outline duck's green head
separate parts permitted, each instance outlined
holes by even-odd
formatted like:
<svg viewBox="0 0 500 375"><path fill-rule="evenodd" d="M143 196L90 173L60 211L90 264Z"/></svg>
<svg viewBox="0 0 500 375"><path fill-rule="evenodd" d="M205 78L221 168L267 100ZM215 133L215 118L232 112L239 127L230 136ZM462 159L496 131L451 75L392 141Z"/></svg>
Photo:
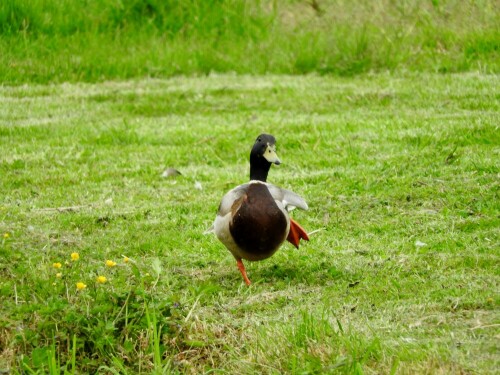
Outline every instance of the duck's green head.
<svg viewBox="0 0 500 375"><path fill-rule="evenodd" d="M272 163L279 165L281 162L276 153L276 140L274 136L267 134L262 134L257 137L250 154L250 179L255 180L266 181L268 172Z"/></svg>

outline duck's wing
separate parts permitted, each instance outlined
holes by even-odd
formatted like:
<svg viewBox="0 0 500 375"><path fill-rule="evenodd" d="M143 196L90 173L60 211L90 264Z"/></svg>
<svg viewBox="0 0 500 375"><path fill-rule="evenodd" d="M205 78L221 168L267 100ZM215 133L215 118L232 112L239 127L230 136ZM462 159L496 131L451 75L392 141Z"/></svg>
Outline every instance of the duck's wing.
<svg viewBox="0 0 500 375"><path fill-rule="evenodd" d="M224 195L220 203L217 214L216 221L218 217L223 217L230 213L232 209L239 207L238 203L240 203L247 192L249 184L248 183L237 186ZM214 222L203 234L215 233L215 220ZM237 207L235 207L235 202L236 204Z"/></svg>
<svg viewBox="0 0 500 375"><path fill-rule="evenodd" d="M305 200L300 196L292 191L278 187L274 185L267 183L268 189L275 200L282 202L283 206L289 211L296 207L304 210L308 210L308 206Z"/></svg>
<svg viewBox="0 0 500 375"><path fill-rule="evenodd" d="M234 207L235 202L241 201L241 200L246 194L248 190L249 184L248 183L237 186L224 195L219 206L217 215L224 216L230 212Z"/></svg>

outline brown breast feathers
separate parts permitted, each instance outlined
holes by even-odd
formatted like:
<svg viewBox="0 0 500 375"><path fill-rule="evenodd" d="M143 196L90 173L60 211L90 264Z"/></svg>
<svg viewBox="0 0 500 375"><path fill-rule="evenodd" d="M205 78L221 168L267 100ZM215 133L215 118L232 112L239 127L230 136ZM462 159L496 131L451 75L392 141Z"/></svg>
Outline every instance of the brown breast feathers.
<svg viewBox="0 0 500 375"><path fill-rule="evenodd" d="M286 237L287 220L284 214L278 207L274 199L264 184L253 183L249 185L247 193L243 198L239 209L233 213L233 219L230 225L230 231L237 245L244 251L256 255L259 259L267 254L271 255L279 247Z"/></svg>

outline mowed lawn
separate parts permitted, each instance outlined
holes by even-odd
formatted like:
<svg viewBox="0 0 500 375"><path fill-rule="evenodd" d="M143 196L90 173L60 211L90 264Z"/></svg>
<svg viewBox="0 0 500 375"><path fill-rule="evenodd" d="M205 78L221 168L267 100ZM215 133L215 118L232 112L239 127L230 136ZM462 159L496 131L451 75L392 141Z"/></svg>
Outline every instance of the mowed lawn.
<svg viewBox="0 0 500 375"><path fill-rule="evenodd" d="M358 76L354 78L214 75L196 78L0 87L0 372L25 373L209 373L391 373L395 374L494 373L500 366L499 261L500 205L500 77L472 73L447 75L400 73ZM212 235L203 234L215 216L220 199L227 190L248 180L248 155L256 136L263 132L274 134L282 164L271 169L268 181L299 193L307 200L310 210L291 213L312 236L298 250L287 244L269 260L246 264L252 286L245 286L230 252ZM182 172L176 177L161 176L168 166Z"/></svg>

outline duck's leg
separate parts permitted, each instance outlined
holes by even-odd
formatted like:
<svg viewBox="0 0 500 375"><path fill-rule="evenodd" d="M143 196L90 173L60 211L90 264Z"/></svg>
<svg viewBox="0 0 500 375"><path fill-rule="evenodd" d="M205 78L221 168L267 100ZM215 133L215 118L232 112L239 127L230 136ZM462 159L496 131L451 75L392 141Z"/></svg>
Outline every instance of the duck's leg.
<svg viewBox="0 0 500 375"><path fill-rule="evenodd" d="M250 280L248 279L244 265L241 259L237 259L237 266L239 269L241 273L246 284L249 285L251 284Z"/></svg>
<svg viewBox="0 0 500 375"><path fill-rule="evenodd" d="M291 218L290 219L290 228L289 233L287 237L287 241L291 242L298 250L299 246L300 239L309 240L309 238L306 232L300 225L300 224Z"/></svg>

